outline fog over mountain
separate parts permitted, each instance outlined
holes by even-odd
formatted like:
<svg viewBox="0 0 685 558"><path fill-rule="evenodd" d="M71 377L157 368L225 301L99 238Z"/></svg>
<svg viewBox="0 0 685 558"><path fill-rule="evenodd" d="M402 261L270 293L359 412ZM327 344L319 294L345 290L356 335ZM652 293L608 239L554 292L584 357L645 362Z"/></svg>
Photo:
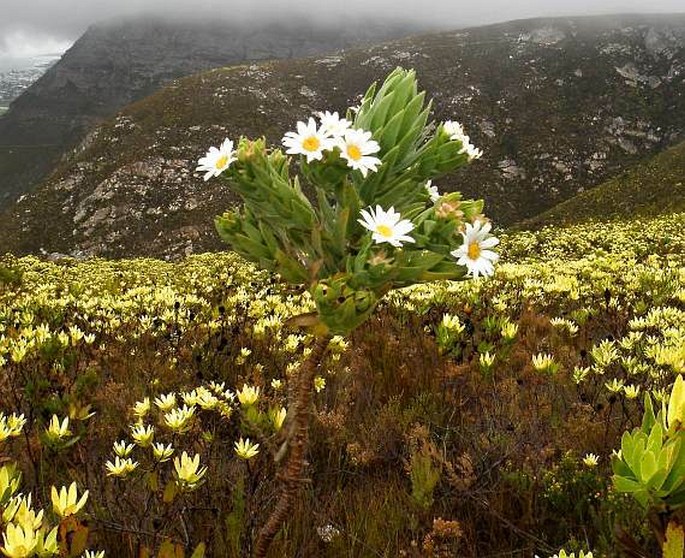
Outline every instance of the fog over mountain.
<svg viewBox="0 0 685 558"><path fill-rule="evenodd" d="M0 58L16 57L26 51L50 52L58 45L73 41L93 23L115 17L127 17L145 13L157 17L186 18L199 18L214 21L224 19L233 23L255 19L272 19L280 22L289 17L298 20L304 17L338 26L347 24L360 18L371 18L387 21L405 20L438 28L447 28L496 22L529 17L639 12L681 12L685 10L682 0L651 0L647 3L641 0L523 0L516 2L505 0L484 0L480 2L456 2L452 0L424 0L419 6L415 0L348 0L343 3L331 0L301 0L286 2L279 0L264 0L258 3L242 2L235 0L120 0L116 2L100 0L4 0L0 9Z"/></svg>

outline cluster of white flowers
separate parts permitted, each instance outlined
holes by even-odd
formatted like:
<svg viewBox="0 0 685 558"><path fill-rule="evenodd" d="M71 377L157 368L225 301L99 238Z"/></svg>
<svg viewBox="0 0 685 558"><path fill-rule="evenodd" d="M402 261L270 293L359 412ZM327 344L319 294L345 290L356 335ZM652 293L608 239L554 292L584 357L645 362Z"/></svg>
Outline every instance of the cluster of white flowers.
<svg viewBox="0 0 685 558"><path fill-rule="evenodd" d="M428 180L425 185L426 191L430 198L431 202L435 203L440 199L441 195L439 191L438 187L432 184L432 180Z"/></svg>
<svg viewBox="0 0 685 558"><path fill-rule="evenodd" d="M483 152L472 144L469 137L460 123L448 120L442 124L442 128L450 137L451 141L459 141L462 145L460 153L466 153L469 161L480 158L482 156Z"/></svg>
<svg viewBox="0 0 685 558"><path fill-rule="evenodd" d="M321 160L325 151L340 150L340 156L345 159L349 167L360 171L365 178L369 171L376 171L381 162L374 154L380 152L380 146L372 137L371 132L352 128L352 122L340 117L337 112L318 112L319 124L311 116L306 123L299 120L296 125L296 131L287 132L282 140L282 144L287 148L286 153L304 155L308 163L317 160ZM199 159L196 171L205 173L204 180L218 176L230 166L236 159L233 140L225 139L218 149L212 146L203 158ZM450 140L462 143L460 153L466 153L470 161L482 157L482 151L474 146L460 123L449 120L442 124L443 131L450 136ZM437 187L431 187L430 181L425 185L433 202L439 197Z"/></svg>
<svg viewBox="0 0 685 558"><path fill-rule="evenodd" d="M288 154L303 155L308 163L323 159L325 151L339 150L340 155L351 169L359 170L365 178L369 171L376 171L381 162L374 154L380 151L380 146L372 137L371 132L352 128L352 122L340 117L337 112L318 112L319 123L311 116L306 123L299 120L296 125L296 131L287 132L281 141ZM236 159L233 140L225 139L219 148L211 147L204 157L199 159L196 171L205 173L204 180L221 175Z"/></svg>
<svg viewBox="0 0 685 558"><path fill-rule="evenodd" d="M325 151L332 151L339 148L340 155L351 169L359 170L365 178L369 171L375 172L382 161L373 155L381 150L379 144L372 137L371 132L352 128L352 123L344 118L340 118L337 112L318 112L319 126L314 118L310 117L307 123L297 122L297 132L287 132L282 140L283 145L287 148L286 153L304 155L308 162L322 159Z"/></svg>
<svg viewBox="0 0 685 558"><path fill-rule="evenodd" d="M491 223L487 222L476 221L472 224L467 223L462 234L463 241L461 246L449 253L457 259L458 264L466 267L469 275L474 278L491 276L494 272L494 264L500 256L491 249L499 243L498 239L490 234ZM401 247L403 243L416 241L407 234L414 229L414 225L409 220L401 219L401 215L392 207L386 211L378 204L375 209L369 208L361 211L362 218L357 221L372 233L372 240L378 244L386 242L395 247Z"/></svg>
<svg viewBox="0 0 685 558"><path fill-rule="evenodd" d="M377 170L382 161L374 155L380 151L380 146L372 137L372 132L352 128L353 123L334 112L317 112L318 121L311 116L307 122L299 121L296 125L296 131L288 131L281 140L287 154L304 156L308 163L323 159L326 151L331 152L338 150L341 158L345 160L349 168L360 171L363 177ZM490 249L499 243L498 239L490 234L491 226L489 222L476 221L472 224L467 224L462 232L463 244L451 253L473 278L481 276L491 276L494 272L494 264L500 257ZM377 204L375 208L371 207L361 210L360 224L372 233L372 239L375 244L386 243L400 249L404 243L414 243L415 239L408 234L416 227L410 220L405 219L392 207L386 210ZM204 180L219 175L237 159L232 140L226 139L219 148L211 147L205 156L199 159L197 171L205 172ZM481 157L482 151L472 145L461 124L454 121L447 121L441 124L442 131L449 135L451 141L461 142L460 153L466 153L470 161ZM426 193L434 204L442 197L437 187L429 180L425 185Z"/></svg>

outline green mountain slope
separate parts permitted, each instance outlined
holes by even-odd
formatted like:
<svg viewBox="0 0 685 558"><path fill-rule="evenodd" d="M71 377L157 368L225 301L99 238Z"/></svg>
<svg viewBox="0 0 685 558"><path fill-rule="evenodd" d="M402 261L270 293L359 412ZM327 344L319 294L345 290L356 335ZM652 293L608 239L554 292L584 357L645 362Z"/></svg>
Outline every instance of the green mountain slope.
<svg viewBox="0 0 685 558"><path fill-rule="evenodd" d="M565 225L592 220L631 219L638 217L649 217L666 213L685 212L685 142L682 142L626 172L592 189L563 202L539 216L524 222L523 226L532 228L547 225Z"/></svg>
<svg viewBox="0 0 685 558"><path fill-rule="evenodd" d="M135 255L168 256L222 248L212 225L213 217L235 201L223 181L206 182L194 171L198 157L227 137L264 135L274 145L298 121L318 110L341 110L356 103L367 86L399 65L416 69L421 86L433 99L436 120L462 120L474 143L486 152L482 160L437 185L443 190L461 190L466 196L486 198L489 214L501 225L508 225L536 215L637 164L643 158L685 139L685 15L529 20L410 38L321 58L281 61L212 71L183 79L135 104L96 130L35 193L28 195L0 218L0 249L21 253L52 252L123 257Z"/></svg>

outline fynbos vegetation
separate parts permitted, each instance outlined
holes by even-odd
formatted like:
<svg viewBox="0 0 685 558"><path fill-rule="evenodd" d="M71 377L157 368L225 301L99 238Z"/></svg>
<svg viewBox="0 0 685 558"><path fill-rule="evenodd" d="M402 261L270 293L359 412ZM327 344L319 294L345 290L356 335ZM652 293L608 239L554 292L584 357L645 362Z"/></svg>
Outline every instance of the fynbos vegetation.
<svg viewBox="0 0 685 558"><path fill-rule="evenodd" d="M535 556L546 557L683 556L685 312L685 215L664 208L604 222L566 214L567 225L492 235L480 201L463 200L457 192L442 194L431 181L481 156L461 127L453 120L435 124L412 71L397 70L344 116L322 112L284 135L283 149L269 148L262 139L227 139L198 162L210 186L225 179L243 202L216 219L217 230L236 252L195 255L175 263L146 259L111 261L3 257L0 268L0 452L0 501L4 554L13 558L40 557L366 556Z"/></svg>

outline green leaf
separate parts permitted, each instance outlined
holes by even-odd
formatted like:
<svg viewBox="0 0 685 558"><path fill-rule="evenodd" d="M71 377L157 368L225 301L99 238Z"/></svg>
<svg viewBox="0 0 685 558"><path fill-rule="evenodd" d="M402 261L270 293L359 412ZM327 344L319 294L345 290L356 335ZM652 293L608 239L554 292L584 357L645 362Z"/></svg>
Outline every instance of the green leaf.
<svg viewBox="0 0 685 558"><path fill-rule="evenodd" d="M653 404L652 399L649 393L646 393L644 399L645 409L642 422L641 428L644 433L647 434L650 432L656 420L653 409Z"/></svg>
<svg viewBox="0 0 685 558"><path fill-rule="evenodd" d="M685 381L682 375L678 375L672 389L669 401L667 413L667 420L669 431L673 431L680 425L685 425Z"/></svg>
<svg viewBox="0 0 685 558"><path fill-rule="evenodd" d="M661 449L663 442L664 432L663 428L660 423L655 423L653 426L651 431L647 440L646 450L655 454L655 455L659 453Z"/></svg>
<svg viewBox="0 0 685 558"><path fill-rule="evenodd" d="M256 226L250 222L249 218L246 216L242 223L242 230L245 235L253 241L262 244L262 235L258 226Z"/></svg>
<svg viewBox="0 0 685 558"><path fill-rule="evenodd" d="M654 453L650 451L646 451L642 456L640 473L640 477L643 484L647 484L657 471L657 461Z"/></svg>
<svg viewBox="0 0 685 558"><path fill-rule="evenodd" d="M309 276L307 270L303 265L287 255L282 250L278 250L275 255L276 260L279 265L279 273L289 281L296 283L307 283Z"/></svg>
<svg viewBox="0 0 685 558"><path fill-rule="evenodd" d="M657 463L657 470L645 484L646 488L652 492L656 492L660 491L662 487L667 476L668 472L664 469L659 468Z"/></svg>
<svg viewBox="0 0 685 558"><path fill-rule="evenodd" d="M267 248L270 253L274 253L280 248L280 244L276 237L268 225L264 222L260 222L259 228L263 242Z"/></svg>
<svg viewBox="0 0 685 558"><path fill-rule="evenodd" d="M166 503L171 503L175 498L178 493L178 488L175 481L171 480L172 481L168 481L165 487L163 495L163 501Z"/></svg>
<svg viewBox="0 0 685 558"><path fill-rule="evenodd" d="M613 481L614 487L618 492L633 493L643 489L643 485L640 483L630 479L624 477L618 476L613 476Z"/></svg>
<svg viewBox="0 0 685 558"><path fill-rule="evenodd" d="M234 248L239 250L248 256L248 258L253 260L261 258L268 259L272 258L272 254L266 246L253 240L247 236L240 234L231 236L229 243Z"/></svg>
<svg viewBox="0 0 685 558"><path fill-rule="evenodd" d="M204 558L206 549L206 546L204 542L200 542L197 546L193 552L193 553L190 558Z"/></svg>
<svg viewBox="0 0 685 558"><path fill-rule="evenodd" d="M385 125L387 115L390 108L396 95L395 93L391 93L375 102L372 108L372 116L367 129L375 136L378 130Z"/></svg>
<svg viewBox="0 0 685 558"><path fill-rule="evenodd" d="M670 493L676 490L685 483L685 447L681 436L673 442L669 443L666 447L669 453L669 474L664 483L664 489Z"/></svg>
<svg viewBox="0 0 685 558"><path fill-rule="evenodd" d="M670 474L673 463L674 447L671 445L665 445L657 456L657 473L652 478L649 483L650 488L657 491L662 489L662 487L667 490L667 486L665 483Z"/></svg>
<svg viewBox="0 0 685 558"><path fill-rule="evenodd" d="M625 432L622 437L621 447L623 458L626 463L638 478L640 477L640 471L642 455L643 454L646 441L646 436L640 431L637 430L632 433Z"/></svg>
<svg viewBox="0 0 685 558"><path fill-rule="evenodd" d="M404 114L400 112L392 116L390 120L379 133L379 141L384 150L388 150L395 146L397 137L400 132L404 118Z"/></svg>
<svg viewBox="0 0 685 558"><path fill-rule="evenodd" d="M404 109L409 103L411 98L416 95L417 91L415 72L411 70L407 71L404 71L404 75L393 88L394 98L391 106L390 111L393 114L397 113Z"/></svg>
<svg viewBox="0 0 685 558"><path fill-rule="evenodd" d="M423 109L425 102L425 92L421 92L409 103L405 109L399 136L397 143L400 147L402 162L407 157L410 152L421 139L427 122L430 110L429 107Z"/></svg>
<svg viewBox="0 0 685 558"><path fill-rule="evenodd" d="M622 460L614 457L612 460L612 470L616 476L622 476L628 478L633 478L634 474L628 465Z"/></svg>

